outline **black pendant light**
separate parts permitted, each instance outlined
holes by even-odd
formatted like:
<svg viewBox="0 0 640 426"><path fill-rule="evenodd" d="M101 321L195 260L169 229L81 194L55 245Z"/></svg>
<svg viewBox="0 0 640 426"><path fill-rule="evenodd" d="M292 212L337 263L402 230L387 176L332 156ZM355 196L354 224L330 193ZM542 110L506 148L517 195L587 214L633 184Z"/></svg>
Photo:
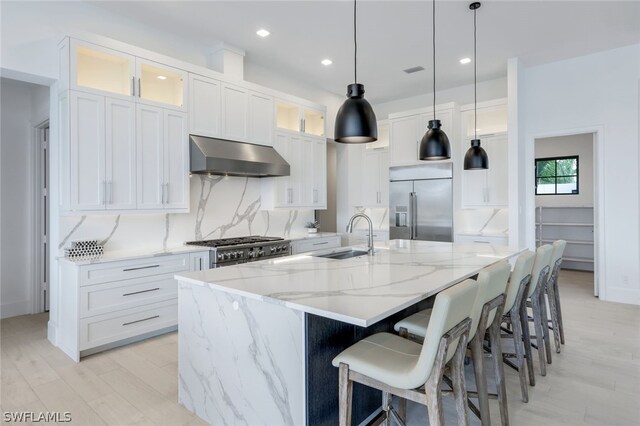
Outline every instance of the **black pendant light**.
<svg viewBox="0 0 640 426"><path fill-rule="evenodd" d="M488 169L488 157L486 151L480 146L481 142L477 135L477 61L476 57L477 45L477 40L476 17L477 9L481 7L481 2L475 2L470 4L469 8L473 10L474 16L474 89L474 138L471 142L471 146L466 153L464 159L464 170L483 170Z"/></svg>
<svg viewBox="0 0 640 426"><path fill-rule="evenodd" d="M377 141L377 122L375 114L370 104L364 97L364 85L357 83L357 30L356 26L357 22L357 5L356 0L354 0L354 83L347 86L347 99L340 108L337 114L335 124L334 141L342 143L367 143Z"/></svg>
<svg viewBox="0 0 640 426"><path fill-rule="evenodd" d="M447 135L441 128L441 121L436 119L436 30L435 5L435 0L432 1L433 37L433 119L428 122L428 130L423 137L420 143L419 152L419 160L442 160L451 158L451 152L450 143Z"/></svg>

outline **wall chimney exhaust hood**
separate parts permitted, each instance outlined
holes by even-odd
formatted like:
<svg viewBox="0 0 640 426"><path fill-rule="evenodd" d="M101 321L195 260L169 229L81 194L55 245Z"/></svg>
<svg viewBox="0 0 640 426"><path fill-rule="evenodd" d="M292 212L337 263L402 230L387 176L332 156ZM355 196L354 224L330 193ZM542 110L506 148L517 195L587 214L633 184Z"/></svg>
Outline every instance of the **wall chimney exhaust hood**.
<svg viewBox="0 0 640 426"><path fill-rule="evenodd" d="M290 166L284 159L273 147L200 136L190 134L190 170L192 174L204 174L249 177L259 177L290 176Z"/></svg>

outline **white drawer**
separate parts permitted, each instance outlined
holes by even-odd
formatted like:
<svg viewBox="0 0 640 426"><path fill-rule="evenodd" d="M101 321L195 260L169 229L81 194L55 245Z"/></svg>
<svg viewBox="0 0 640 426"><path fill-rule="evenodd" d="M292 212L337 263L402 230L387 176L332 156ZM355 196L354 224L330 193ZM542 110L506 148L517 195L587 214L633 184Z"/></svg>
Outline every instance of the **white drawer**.
<svg viewBox="0 0 640 426"><path fill-rule="evenodd" d="M178 305L177 298L166 301L140 307L80 320L80 347L81 351L161 329L177 325Z"/></svg>
<svg viewBox="0 0 640 426"><path fill-rule="evenodd" d="M130 308L174 298L178 296L176 281L173 274L166 274L134 279L80 287L80 317L84 318Z"/></svg>
<svg viewBox="0 0 640 426"><path fill-rule="evenodd" d="M296 254L314 251L341 247L341 240L340 236L330 236L332 237L312 238L292 242L292 254Z"/></svg>
<svg viewBox="0 0 640 426"><path fill-rule="evenodd" d="M184 254L180 255L174 255L158 256L151 258L133 260L116 262L109 262L90 265L81 267L80 278L80 286L89 285L156 275L169 274L190 270L189 254Z"/></svg>
<svg viewBox="0 0 640 426"><path fill-rule="evenodd" d="M484 236L462 235L455 235L455 242L477 243L480 244L504 245L508 245L508 237L488 236Z"/></svg>

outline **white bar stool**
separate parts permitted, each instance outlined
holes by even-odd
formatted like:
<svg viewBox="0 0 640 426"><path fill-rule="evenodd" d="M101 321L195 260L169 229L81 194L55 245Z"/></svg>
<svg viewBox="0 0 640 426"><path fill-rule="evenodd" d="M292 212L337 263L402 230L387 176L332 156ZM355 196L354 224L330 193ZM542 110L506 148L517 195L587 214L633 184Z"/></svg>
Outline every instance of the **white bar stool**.
<svg viewBox="0 0 640 426"><path fill-rule="evenodd" d="M536 250L536 255L532 272L532 277L528 295L532 312L532 316L528 319L533 322L536 335L529 337L537 339L535 347L538 352L541 376L546 376L546 362L551 363L551 352L549 342L548 325L545 298L546 285L549 273L549 264L553 250L553 246L547 244L540 247ZM528 329L528 323L526 328Z"/></svg>
<svg viewBox="0 0 640 426"><path fill-rule="evenodd" d="M353 382L357 382L382 391L382 406L388 423L392 417L399 425L404 425L405 421L391 405L391 396L395 395L427 406L430 425L435 426L445 425L441 396L447 391L440 390L445 370L449 370L453 383L453 393L455 398L459 425L468 425L467 399L464 375L464 355L471 324L470 313L477 297L478 287L473 280L467 280L439 293L436 297L430 320L430 325L422 345L390 333L377 333L358 342L340 353L333 361L333 365L339 368L339 422L340 426L351 425L351 405Z"/></svg>
<svg viewBox="0 0 640 426"><path fill-rule="evenodd" d="M501 336L513 338L515 349L516 364L514 365L506 359L514 355L504 353L503 358L506 363L516 369L519 374L521 390L521 398L523 402L528 402L528 392L527 377L525 359L531 360L531 349L528 328L528 318L526 306L526 300L528 293L535 256L534 252L526 251L517 258L514 268L511 274L506 294L504 313L502 320L511 326L511 330L505 330L510 333ZM533 366L531 362L531 368L528 376L533 377Z"/></svg>
<svg viewBox="0 0 640 426"><path fill-rule="evenodd" d="M550 276L547 283L546 289L549 306L549 310L551 317L551 324L550 328L553 332L554 336L554 341L557 353L561 353L561 344L564 344L564 333L559 295L558 282L558 278L562 261L563 254L566 246L566 241L562 240L558 240L553 243L553 252L550 263Z"/></svg>

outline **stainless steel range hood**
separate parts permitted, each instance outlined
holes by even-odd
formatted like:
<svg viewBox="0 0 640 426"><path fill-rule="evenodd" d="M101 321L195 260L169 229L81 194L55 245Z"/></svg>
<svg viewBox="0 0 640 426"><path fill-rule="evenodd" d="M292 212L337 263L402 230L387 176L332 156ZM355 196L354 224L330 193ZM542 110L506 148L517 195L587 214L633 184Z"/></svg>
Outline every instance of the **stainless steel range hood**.
<svg viewBox="0 0 640 426"><path fill-rule="evenodd" d="M271 147L194 135L190 135L190 171L194 174L204 174L255 177L290 176L290 166L276 150Z"/></svg>

